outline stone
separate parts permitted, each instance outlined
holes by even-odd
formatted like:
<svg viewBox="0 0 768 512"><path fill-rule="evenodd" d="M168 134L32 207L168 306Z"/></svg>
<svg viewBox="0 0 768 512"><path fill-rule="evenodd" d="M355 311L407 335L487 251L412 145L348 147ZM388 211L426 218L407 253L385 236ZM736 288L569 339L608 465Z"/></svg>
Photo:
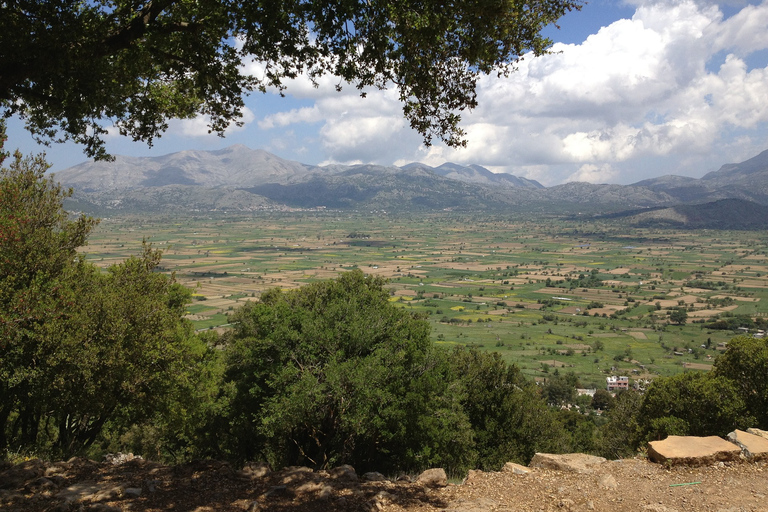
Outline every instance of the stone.
<svg viewBox="0 0 768 512"><path fill-rule="evenodd" d="M106 486L100 485L94 482L79 482L61 490L56 495L56 497L65 501L80 502L92 502L105 501L117 499L122 495L122 488L119 486Z"/></svg>
<svg viewBox="0 0 768 512"><path fill-rule="evenodd" d="M378 472L367 472L362 475L362 479L366 481L386 481L387 479L384 475Z"/></svg>
<svg viewBox="0 0 768 512"><path fill-rule="evenodd" d="M618 490L618 483L613 475L607 474L609 475L604 475L600 478L598 482L599 486L605 489L614 490Z"/></svg>
<svg viewBox="0 0 768 512"><path fill-rule="evenodd" d="M447 487L447 476L443 468L432 468L427 470L420 474L416 481L418 483L427 487Z"/></svg>
<svg viewBox="0 0 768 512"><path fill-rule="evenodd" d="M124 489L123 488L123 493L122 493L124 498L136 498L140 497L142 493L142 489L140 488L129 487Z"/></svg>
<svg viewBox="0 0 768 512"><path fill-rule="evenodd" d="M64 476L58 475L54 475L47 478L58 488L66 484L67 480Z"/></svg>
<svg viewBox="0 0 768 512"><path fill-rule="evenodd" d="M653 441L649 443L648 452L649 459L655 462L673 465L689 465L694 466L711 465L717 462L738 460L741 453L741 449L729 442L717 436L700 437L692 436L670 436L663 441Z"/></svg>
<svg viewBox="0 0 768 512"><path fill-rule="evenodd" d="M767 438L737 429L727 435L729 440L740 448L744 456L747 460L754 461L764 460L768 459L768 438Z"/></svg>
<svg viewBox="0 0 768 512"><path fill-rule="evenodd" d="M338 480L357 481L358 477L353 467L349 465L343 465L338 467L331 469L329 473L331 478Z"/></svg>
<svg viewBox="0 0 768 512"><path fill-rule="evenodd" d="M154 479L147 479L143 481L143 485L147 490L150 493L154 493L159 485L160 484L160 480Z"/></svg>
<svg viewBox="0 0 768 512"><path fill-rule="evenodd" d="M467 477L463 480L462 484L464 485L469 484L471 485L474 481L478 480L483 475L483 471L479 470L469 470L468 473Z"/></svg>
<svg viewBox="0 0 768 512"><path fill-rule="evenodd" d="M283 496L287 494L287 485L278 485L272 487L266 492L264 496L268 498L279 496Z"/></svg>
<svg viewBox="0 0 768 512"><path fill-rule="evenodd" d="M45 477L41 477L36 479L30 483L25 487L27 490L42 491L50 491L56 489L57 487L51 479Z"/></svg>
<svg viewBox="0 0 768 512"><path fill-rule="evenodd" d="M252 501L254 502L249 503L245 510L248 512L260 512L264 509L261 504L261 503L257 501Z"/></svg>
<svg viewBox="0 0 768 512"><path fill-rule="evenodd" d="M385 491L381 491L375 495L371 503L371 509L381 510L388 504L389 504L392 498L391 494Z"/></svg>
<svg viewBox="0 0 768 512"><path fill-rule="evenodd" d="M85 497L90 501L96 502L105 501L110 501L118 499L122 496L123 492L123 488L120 486L113 486L111 487L105 487L100 489L94 494L89 497Z"/></svg>
<svg viewBox="0 0 768 512"><path fill-rule="evenodd" d="M530 463L529 467L581 473L587 473L592 472L595 467L606 462L606 458L578 453L570 454L554 454L536 453Z"/></svg>
<svg viewBox="0 0 768 512"><path fill-rule="evenodd" d="M766 438L768 438L768 431L759 429L757 428L748 428L747 431L748 433Z"/></svg>
<svg viewBox="0 0 768 512"><path fill-rule="evenodd" d="M119 452L116 454L109 454L105 455L105 462L114 465L119 465L135 460L143 460L142 456L137 456L132 453L125 453Z"/></svg>
<svg viewBox="0 0 768 512"><path fill-rule="evenodd" d="M501 472L517 474L521 475L530 473L531 469L525 466L511 462L507 462L502 468Z"/></svg>
<svg viewBox="0 0 768 512"><path fill-rule="evenodd" d="M324 488L324 484L320 482L308 481L292 489L296 494L300 494L315 493L319 492Z"/></svg>
<svg viewBox="0 0 768 512"><path fill-rule="evenodd" d="M676 509L669 508L663 505L659 504L651 504L643 507L644 512L645 511L654 512L677 512Z"/></svg>
<svg viewBox="0 0 768 512"><path fill-rule="evenodd" d="M241 470L236 473L238 477L249 479L255 479L262 478L266 476L271 472L270 468L268 464L264 462L250 462L245 465Z"/></svg>
<svg viewBox="0 0 768 512"><path fill-rule="evenodd" d="M310 477L314 472L312 468L301 466L292 466L286 468L280 472L281 477L280 482L283 484L289 484L298 481L304 480Z"/></svg>
<svg viewBox="0 0 768 512"><path fill-rule="evenodd" d="M43 476L50 477L63 474L72 469L72 464L64 462L56 462L47 467Z"/></svg>
<svg viewBox="0 0 768 512"><path fill-rule="evenodd" d="M330 499L333 495L333 488L330 486L326 484L327 485L323 485L317 494L317 499L320 500L326 500Z"/></svg>

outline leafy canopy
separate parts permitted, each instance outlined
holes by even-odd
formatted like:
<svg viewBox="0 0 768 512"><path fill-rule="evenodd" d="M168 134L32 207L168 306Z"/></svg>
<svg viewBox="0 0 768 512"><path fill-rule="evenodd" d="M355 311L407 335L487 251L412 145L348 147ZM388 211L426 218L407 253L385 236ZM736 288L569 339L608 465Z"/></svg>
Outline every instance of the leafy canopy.
<svg viewBox="0 0 768 512"><path fill-rule="evenodd" d="M211 386L217 382L217 353L195 334L190 323L183 318L191 293L168 276L155 272L161 254L146 245L141 255L109 268L106 274L78 254L77 249L84 244L96 221L86 216L72 218L62 209L62 201L70 194L46 176L48 166L42 157L23 158L17 151L8 167L0 169L0 455L10 446L17 450L68 456L85 451L96 442L104 441L107 429L117 437L139 423L152 423L177 445L189 438L189 418L204 414L217 390Z"/></svg>
<svg viewBox="0 0 768 512"><path fill-rule="evenodd" d="M445 358L430 344L428 323L391 304L382 280L356 270L342 275L336 280L314 283L292 291L269 290L259 303L244 306L231 318L235 326L226 346L227 379L236 390L231 405L229 452L245 459L263 457L275 467L300 464L323 468L348 463L359 469L394 470L440 464L461 468L468 463L463 447L472 445L469 425L457 399L449 388Z"/></svg>
<svg viewBox="0 0 768 512"><path fill-rule="evenodd" d="M543 54L551 43L539 33L570 10L581 8L582 0L478 0L474 1L410 0L72 0L8 0L0 3L0 30L3 50L0 56L0 108L5 116L17 114L25 120L28 129L41 141L72 139L84 145L88 156L107 158L104 148L105 121L113 122L121 134L150 143L167 128L168 119L207 115L210 130L221 135L230 122L238 123L243 110L243 95L255 90L284 89L285 81L306 72L311 79L330 73L358 88L397 86L409 124L423 135L427 144L436 136L452 145L463 145L458 113L476 105L475 83L481 73L507 72L524 53ZM254 59L264 67L259 76L246 74L242 63Z"/></svg>

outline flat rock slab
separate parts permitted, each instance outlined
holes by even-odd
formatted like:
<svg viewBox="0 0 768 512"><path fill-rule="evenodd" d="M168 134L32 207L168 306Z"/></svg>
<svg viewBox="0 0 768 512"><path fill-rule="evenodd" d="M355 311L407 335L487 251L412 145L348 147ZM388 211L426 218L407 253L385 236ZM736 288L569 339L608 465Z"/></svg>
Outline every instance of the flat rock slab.
<svg viewBox="0 0 768 512"><path fill-rule="evenodd" d="M664 440L649 442L648 455L651 460L658 463L667 463L673 465L688 465L692 466L707 465L717 462L738 460L742 450L732 443L716 436L701 437L691 436L670 436Z"/></svg>
<svg viewBox="0 0 768 512"><path fill-rule="evenodd" d="M562 471L568 471L580 473L587 473L592 471L594 467L606 462L606 458L577 453L573 454L556 454L536 453L530 463L528 467L537 468L550 469Z"/></svg>
<svg viewBox="0 0 768 512"><path fill-rule="evenodd" d="M741 448L743 455L749 460L755 461L768 459L768 439L760 436L737 429L737 430L728 434L729 440Z"/></svg>
<svg viewBox="0 0 768 512"><path fill-rule="evenodd" d="M768 439L768 431L759 429L757 428L748 428L747 431L748 433L766 438Z"/></svg>

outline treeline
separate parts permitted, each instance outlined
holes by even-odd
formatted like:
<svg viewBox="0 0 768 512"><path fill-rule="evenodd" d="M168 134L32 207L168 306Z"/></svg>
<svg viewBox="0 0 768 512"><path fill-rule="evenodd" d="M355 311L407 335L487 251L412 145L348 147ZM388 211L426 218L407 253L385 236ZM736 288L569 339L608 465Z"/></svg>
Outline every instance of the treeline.
<svg viewBox="0 0 768 512"><path fill-rule="evenodd" d="M710 374L688 373L654 382L644 397L629 391L614 398L599 392L590 405L606 411L603 417L567 409L575 401L573 375L551 375L543 387L525 379L516 366L506 364L498 354L463 348L444 351L430 341L429 322L391 303L383 280L354 271L291 291L272 290L232 314L233 329L224 335L194 332L183 316L191 293L157 270L161 255L146 245L141 254L103 272L76 254L96 222L84 216L72 220L61 207L66 192L45 177L46 162L17 155L0 178L0 457L35 455L54 458L121 450L169 461L208 457L234 461L265 460L274 466L305 465L320 468L349 463L360 471L402 472L439 465L458 474L470 468L497 469L507 461L527 462L536 451L597 453L613 458L633 454L646 440L670 434L724 434L736 427L768 426L768 344L751 338L735 338Z"/></svg>

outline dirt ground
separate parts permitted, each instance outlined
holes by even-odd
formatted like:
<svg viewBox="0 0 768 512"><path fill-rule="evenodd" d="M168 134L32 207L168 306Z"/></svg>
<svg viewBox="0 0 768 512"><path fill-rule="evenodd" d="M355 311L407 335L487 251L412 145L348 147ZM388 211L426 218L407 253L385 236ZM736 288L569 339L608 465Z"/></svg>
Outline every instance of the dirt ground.
<svg viewBox="0 0 768 512"><path fill-rule="evenodd" d="M613 512L630 511L677 512L688 511L768 511L768 464L761 462L720 463L700 468L678 467L669 468L640 459L608 461L579 473L534 468L529 474L472 471L463 483L450 483L444 487L429 487L405 477L395 480L370 481L356 475L350 467L314 472L307 468L290 468L265 474L261 467L247 467L239 472L223 462L201 461L174 467L138 460L116 464L74 459L67 462L51 463L31 461L10 468L0 466L0 510L25 512L60 511L110 512L125 511L175 511L186 512L240 511L313 512L328 511L415 512L608 511ZM366 474L368 479L382 476Z"/></svg>

